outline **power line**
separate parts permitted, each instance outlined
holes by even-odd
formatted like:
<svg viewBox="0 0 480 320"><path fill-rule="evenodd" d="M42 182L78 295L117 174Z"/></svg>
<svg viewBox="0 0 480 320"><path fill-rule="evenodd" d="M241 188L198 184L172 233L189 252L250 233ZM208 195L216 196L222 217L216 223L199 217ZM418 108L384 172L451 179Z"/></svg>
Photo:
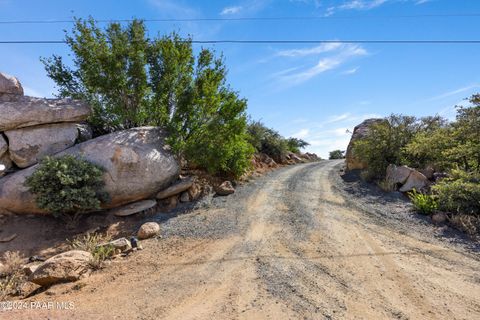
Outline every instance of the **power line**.
<svg viewBox="0 0 480 320"><path fill-rule="evenodd" d="M294 16L272 17L248 17L226 18L174 18L152 19L137 19L146 22L210 22L245 21L272 21L305 20L332 20L355 19L392 19L396 18L400 19L415 18L435 18L458 17L480 17L480 13L451 13L449 14L427 14L405 15L397 15L377 16L367 15L345 16ZM0 24L52 24L73 23L76 21L72 19L57 20L53 19L48 19L44 20L6 20L0 21ZM120 22L131 22L135 19L99 19L94 21L101 23Z"/></svg>
<svg viewBox="0 0 480 320"><path fill-rule="evenodd" d="M190 42L196 44L317 44L332 43L355 44L480 44L480 40L186 40L183 42ZM6 40L4 41L0 40L0 44L66 44L66 40Z"/></svg>

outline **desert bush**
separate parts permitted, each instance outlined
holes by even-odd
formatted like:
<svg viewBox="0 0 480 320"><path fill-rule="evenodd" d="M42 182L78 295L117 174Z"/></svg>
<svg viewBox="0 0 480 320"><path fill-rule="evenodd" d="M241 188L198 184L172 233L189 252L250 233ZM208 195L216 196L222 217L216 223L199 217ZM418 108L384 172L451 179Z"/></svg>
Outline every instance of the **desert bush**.
<svg viewBox="0 0 480 320"><path fill-rule="evenodd" d="M19 291L20 285L25 282L25 278L21 269L24 262L24 258L20 254L19 252L14 252L8 251L3 254L2 261L2 265L0 268L0 300L4 300L7 296L12 295Z"/></svg>
<svg viewBox="0 0 480 320"><path fill-rule="evenodd" d="M329 152L329 159L332 160L339 159L343 159L345 156L345 151L339 150L334 150Z"/></svg>
<svg viewBox="0 0 480 320"><path fill-rule="evenodd" d="M255 151L266 154L277 162L283 162L288 152L298 153L302 149L309 145L308 142L301 139L293 138L285 138L276 131L266 126L261 121L250 121L247 128L249 137L248 140L255 149Z"/></svg>
<svg viewBox="0 0 480 320"><path fill-rule="evenodd" d="M111 246L98 246L101 244L110 241L111 237L102 235L98 233L87 233L87 234L78 236L72 239L67 241L72 249L77 250L81 250L86 251L91 253L93 257L90 262L90 266L94 269L99 269L103 267L106 260L110 258L115 254L115 249Z"/></svg>
<svg viewBox="0 0 480 320"><path fill-rule="evenodd" d="M454 214L449 220L450 224L455 228L471 236L479 236L480 234L480 217L463 214Z"/></svg>
<svg viewBox="0 0 480 320"><path fill-rule="evenodd" d="M70 155L66 155L58 158L47 157L41 161L38 167L33 174L26 179L25 184L35 196L36 202L40 209L44 209L55 216L66 215L71 215L75 216L82 213L99 209L101 202L108 201L108 195L103 190L103 169L96 165Z"/></svg>
<svg viewBox="0 0 480 320"><path fill-rule="evenodd" d="M389 179L383 179L379 181L378 180L377 184L383 191L387 192L391 192L396 191L396 184L391 182Z"/></svg>
<svg viewBox="0 0 480 320"><path fill-rule="evenodd" d="M182 38L176 33L161 37L149 38L143 21L135 20L129 24L111 23L105 29L99 28L93 19L87 20L77 19L72 32L66 34L66 41L73 54L73 67L67 66L60 55L42 60L48 75L57 85L60 97L73 97L88 101L95 111L89 120L97 135L119 130L148 125L164 127L169 133L167 141L177 155L215 174L224 174L239 176L245 171L253 152L246 142L246 100L241 98L226 83L227 71L223 57L217 57L212 50L202 49L195 56L191 40Z"/></svg>
<svg viewBox="0 0 480 320"><path fill-rule="evenodd" d="M436 211L438 207L438 203L434 196L432 195L424 194L420 193L415 190L412 190L408 195L414 206L417 212L418 212L425 215L429 215Z"/></svg>
<svg viewBox="0 0 480 320"><path fill-rule="evenodd" d="M444 211L455 213L461 213L480 217L480 173L468 173L458 169L456 170L452 170L449 177L441 180L431 188L438 199L439 208Z"/></svg>

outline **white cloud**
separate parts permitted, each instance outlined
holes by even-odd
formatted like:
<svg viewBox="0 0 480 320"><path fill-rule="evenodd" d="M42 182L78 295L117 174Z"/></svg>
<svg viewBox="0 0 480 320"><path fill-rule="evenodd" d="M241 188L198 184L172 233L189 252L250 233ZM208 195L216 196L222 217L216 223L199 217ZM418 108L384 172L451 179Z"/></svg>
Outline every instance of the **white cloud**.
<svg viewBox="0 0 480 320"><path fill-rule="evenodd" d="M293 134L292 137L300 139L303 139L309 136L309 130L307 129L302 129L298 132Z"/></svg>
<svg viewBox="0 0 480 320"><path fill-rule="evenodd" d="M220 15L231 15L236 14L242 11L243 7L241 6L232 6L230 7L225 7L220 13Z"/></svg>
<svg viewBox="0 0 480 320"><path fill-rule="evenodd" d="M480 84L472 84L474 85L470 85L460 88L450 91L434 97L427 99L427 101L431 101L440 100L454 96L470 91L471 92L475 90L473 89L478 89L480 88Z"/></svg>
<svg viewBox="0 0 480 320"><path fill-rule="evenodd" d="M332 55L320 58L315 65L297 72L293 71L294 72L283 71L280 75L276 73L277 79L287 85L296 85L307 81L324 72L337 68L352 58L369 54L364 48L358 45L347 44L343 44L334 48L328 48L327 52L334 51L336 52ZM299 56L307 54L313 54L312 52L316 50L320 53L324 53L326 48L319 49L317 48L305 49L290 50L290 53L294 52Z"/></svg>
<svg viewBox="0 0 480 320"><path fill-rule="evenodd" d="M349 69L342 72L343 75L350 75L354 74L358 71L359 67L354 67L356 68Z"/></svg>
<svg viewBox="0 0 480 320"><path fill-rule="evenodd" d="M369 114L353 114L346 112L347 113L330 115L325 121L318 123L313 122L305 123L306 122L301 123L301 129L291 135L291 137L302 138L311 144L304 150L310 152L314 152L323 158L328 157L329 152L337 149L346 150L348 144L354 127L366 119L373 118L378 118L383 117L377 114L367 113Z"/></svg>
<svg viewBox="0 0 480 320"><path fill-rule="evenodd" d="M414 5L418 5L426 3L433 0L348 0L342 4L334 6L327 7L326 12L325 10L324 16L330 16L334 14L339 11L351 10L364 11L371 10L379 7L385 4L390 3L413 3Z"/></svg>
<svg viewBox="0 0 480 320"><path fill-rule="evenodd" d="M337 49L341 47L342 45L343 44L337 42L334 42L330 43L325 43L315 47L311 48L285 50L277 52L277 56L290 57L302 57L312 55L317 55L323 53L332 51Z"/></svg>

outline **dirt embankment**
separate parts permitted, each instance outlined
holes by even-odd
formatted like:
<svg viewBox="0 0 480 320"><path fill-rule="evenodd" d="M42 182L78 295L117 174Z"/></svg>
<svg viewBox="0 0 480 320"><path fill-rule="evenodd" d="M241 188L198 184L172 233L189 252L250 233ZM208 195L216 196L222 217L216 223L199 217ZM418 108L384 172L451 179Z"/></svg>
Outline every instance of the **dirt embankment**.
<svg viewBox="0 0 480 320"><path fill-rule="evenodd" d="M2 319L268 319L480 319L480 286L479 255L475 248L469 248L453 235L452 241L444 241L445 237L426 235L426 231L436 227L408 217L406 203L400 199L382 204L374 195L363 202L356 192L351 192L352 185L338 177L339 161L323 161L282 168L239 188L235 194L226 198L207 199L189 213L172 217L158 216L163 225L161 238L145 241L145 249L122 260L116 260L107 268L80 282L55 286L31 299L37 301L72 301L75 307L70 310L18 310L1 313ZM387 211L396 204L398 211Z"/></svg>

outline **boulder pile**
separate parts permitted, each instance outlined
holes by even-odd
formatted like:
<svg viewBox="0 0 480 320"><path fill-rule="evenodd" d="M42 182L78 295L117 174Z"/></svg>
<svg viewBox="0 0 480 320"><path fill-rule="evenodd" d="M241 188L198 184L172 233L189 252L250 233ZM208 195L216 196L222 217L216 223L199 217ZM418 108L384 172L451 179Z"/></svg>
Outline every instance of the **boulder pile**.
<svg viewBox="0 0 480 320"><path fill-rule="evenodd" d="M91 111L90 107L81 101L66 99L48 99L23 96L23 89L17 78L0 73L0 130L0 176L7 174L14 168L26 168L35 164L43 157L60 152L74 145L80 135L78 125L90 115Z"/></svg>
<svg viewBox="0 0 480 320"><path fill-rule="evenodd" d="M160 191L167 187L178 178L180 169L177 161L165 143L166 135L162 129L155 127L141 127L112 133L92 139L88 126L82 123L91 113L91 107L80 101L68 99L48 99L23 96L22 86L16 78L0 73L0 148L0 210L21 214L42 214L46 213L37 207L34 196L24 185L25 180L34 172L40 159L46 156L74 155L105 168L104 180L106 192L110 195L110 202L102 204L102 208L114 208L137 201L152 198Z"/></svg>

